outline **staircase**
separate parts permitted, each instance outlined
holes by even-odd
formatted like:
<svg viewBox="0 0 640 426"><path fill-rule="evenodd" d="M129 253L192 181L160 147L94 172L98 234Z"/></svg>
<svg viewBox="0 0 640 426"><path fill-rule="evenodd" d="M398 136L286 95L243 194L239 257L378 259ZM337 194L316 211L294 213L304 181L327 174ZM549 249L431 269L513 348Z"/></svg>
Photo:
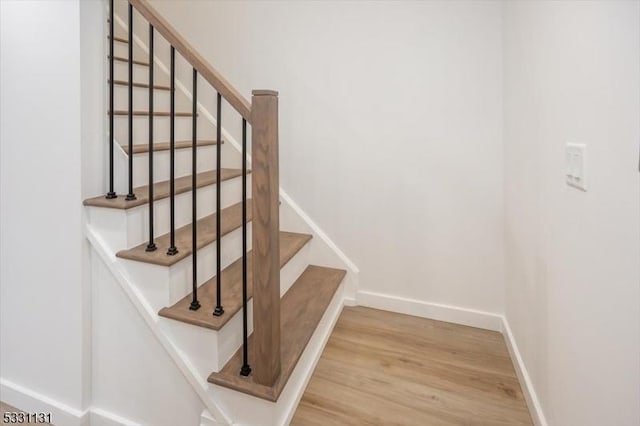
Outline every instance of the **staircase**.
<svg viewBox="0 0 640 426"><path fill-rule="evenodd" d="M104 194L83 201L88 216L87 237L182 371L186 374L204 403L203 424L287 424L343 304L343 289L349 263L324 234L288 200L281 201L278 174L278 92L266 90L255 91L249 103L145 0L109 1L107 46L109 135L108 187ZM238 137L223 128L223 119L243 135ZM208 111L215 105L215 117Z"/></svg>

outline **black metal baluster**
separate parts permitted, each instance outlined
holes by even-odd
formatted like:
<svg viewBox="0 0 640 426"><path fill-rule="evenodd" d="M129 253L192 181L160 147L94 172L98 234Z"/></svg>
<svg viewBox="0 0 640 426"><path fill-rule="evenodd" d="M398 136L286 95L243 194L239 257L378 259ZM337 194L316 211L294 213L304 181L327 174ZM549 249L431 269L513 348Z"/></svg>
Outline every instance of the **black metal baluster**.
<svg viewBox="0 0 640 426"><path fill-rule="evenodd" d="M168 255L174 255L178 253L178 249L175 245L175 48L171 45L171 56L170 77L171 81L170 86L170 229L170 246L167 252Z"/></svg>
<svg viewBox="0 0 640 426"><path fill-rule="evenodd" d="M192 301L189 308L191 310L198 310L201 306L198 300L197 291L197 215L196 186L197 164L197 72L195 68L193 70L193 83L192 106L192 285L193 289L192 294Z"/></svg>
<svg viewBox="0 0 640 426"><path fill-rule="evenodd" d="M242 286L243 308L243 364L239 373L243 376L248 376L251 372L251 368L248 363L248 346L247 342L248 338L247 311L247 220L246 216L247 200L247 190L246 149L246 119L242 119L242 124L242 247L243 253L242 257L243 279Z"/></svg>
<svg viewBox="0 0 640 426"><path fill-rule="evenodd" d="M128 129L129 133L128 138L128 193L126 197L127 202L136 199L133 189L133 36L133 6L129 3L128 12L129 10L128 23L128 94Z"/></svg>
<svg viewBox="0 0 640 426"><path fill-rule="evenodd" d="M114 0L110 0L110 19L109 23L110 39L109 52L110 50L109 61L110 76L109 83L109 90L110 94L109 105L109 189L106 195L107 200L108 199L118 198L114 190L114 107L114 37Z"/></svg>
<svg viewBox="0 0 640 426"><path fill-rule="evenodd" d="M213 315L218 316L222 315L224 312L221 301L221 207L221 143L221 104L222 98L219 92L217 95L217 117L216 126L217 130L216 161L216 306L213 312Z"/></svg>
<svg viewBox="0 0 640 426"><path fill-rule="evenodd" d="M154 150L153 143L153 124L154 102L154 27L150 23L149 28L149 131L149 147L148 158L149 162L148 166L149 176L148 184L149 202L149 242L145 250L149 252L155 251L157 248L154 239L154 189L153 166L153 154Z"/></svg>

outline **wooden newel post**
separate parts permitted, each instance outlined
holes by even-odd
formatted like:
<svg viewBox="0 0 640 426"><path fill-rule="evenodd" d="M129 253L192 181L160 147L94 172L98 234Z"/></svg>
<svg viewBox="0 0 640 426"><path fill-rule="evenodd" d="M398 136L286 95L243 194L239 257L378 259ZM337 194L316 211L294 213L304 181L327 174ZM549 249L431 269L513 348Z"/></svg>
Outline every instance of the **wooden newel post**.
<svg viewBox="0 0 640 426"><path fill-rule="evenodd" d="M252 244L253 292L253 319L252 358L253 375L256 382L270 387L279 376L281 367L280 352L280 272L279 249L279 170L278 127L278 92L266 90L255 90L252 94L251 120L252 130Z"/></svg>

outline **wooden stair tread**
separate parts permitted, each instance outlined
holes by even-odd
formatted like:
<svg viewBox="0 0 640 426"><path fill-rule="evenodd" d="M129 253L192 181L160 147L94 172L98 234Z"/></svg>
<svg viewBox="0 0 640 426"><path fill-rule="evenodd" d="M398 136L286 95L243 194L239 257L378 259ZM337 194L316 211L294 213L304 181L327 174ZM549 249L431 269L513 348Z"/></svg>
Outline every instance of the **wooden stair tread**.
<svg viewBox="0 0 640 426"><path fill-rule="evenodd" d="M82 203L87 206L122 209L127 209L147 204L149 200L148 185L138 187L134 188L134 193L138 199L129 201L125 200L126 194L119 194L117 198L112 199L108 199L103 196L99 196L88 199ZM196 187L201 187L214 184L217 182L215 169L196 174ZM170 191L169 180L154 183L154 201L169 197ZM192 178L191 175L175 178L175 195L190 191L192 188L191 182ZM242 170L238 169L222 168L221 171L221 180L225 181L242 175Z"/></svg>
<svg viewBox="0 0 640 426"><path fill-rule="evenodd" d="M128 44L128 39L127 39L123 37L114 36L114 41L117 42L124 43ZM109 39L111 38L110 35L107 35L108 40Z"/></svg>
<svg viewBox="0 0 640 426"><path fill-rule="evenodd" d="M149 88L149 84L147 83L141 83L135 82L131 84L133 87L142 88ZM159 85L154 84L154 89L159 90L171 91L169 86ZM114 80L114 85L123 86L127 86L128 88L128 81L122 80Z"/></svg>
<svg viewBox="0 0 640 426"><path fill-rule="evenodd" d="M309 265L281 300L281 373L273 386L265 386L254 382L253 376L244 377L239 374L242 363L242 347L238 350L221 371L212 373L207 380L211 383L229 388L273 402L276 402L293 371L298 361L337 289L345 276L345 270ZM252 347L250 335L248 346ZM251 357L248 362L251 366Z"/></svg>
<svg viewBox="0 0 640 426"><path fill-rule="evenodd" d="M159 117L168 117L171 115L170 112L164 111L154 111L153 115ZM149 111L134 110L132 113L133 116L149 116ZM192 112L175 112L175 117L190 117L193 115ZM114 110L114 116L128 116L129 112L126 110Z"/></svg>
<svg viewBox="0 0 640 426"><path fill-rule="evenodd" d="M129 59L124 57L115 56L113 57L114 61L128 63L129 61ZM134 59L132 61L133 64L143 66L149 66L149 63L147 62L142 61ZM110 59L110 55L106 58Z"/></svg>
<svg viewBox="0 0 640 426"><path fill-rule="evenodd" d="M148 153L149 151L149 144L133 144L133 154ZM165 151L170 149L170 142L157 142L153 144L153 152L161 151ZM175 141L175 149L184 149L192 147L192 141L188 140L183 141ZM218 143L214 140L199 140L195 142L197 147L201 147L215 145ZM124 145L120 147L128 154L128 145ZM221 143L225 143L222 140Z"/></svg>
<svg viewBox="0 0 640 426"><path fill-rule="evenodd" d="M202 308L196 311L188 310L193 297L191 293L170 307L166 307L159 311L159 315L171 319L214 330L218 330L228 322L234 314L242 308L242 257L221 271L221 291L223 298L224 315L216 316L211 314L216 304L216 277L211 278L198 288L198 298ZM282 268L311 239L312 235L280 231L280 267ZM252 299L252 251L247 254L247 292L248 300Z"/></svg>
<svg viewBox="0 0 640 426"><path fill-rule="evenodd" d="M192 228L191 223L175 230L175 240L178 253L172 256L165 254L170 245L170 232L158 237L154 240L158 249L150 253L146 251L147 241L133 248L121 251L116 254L116 257L164 266L170 266L192 254ZM196 246L198 250L216 240L216 213L201 218L197 222L197 237ZM238 203L221 210L221 235L223 236L242 226L242 203ZM251 221L252 211L250 198L247 202L247 221Z"/></svg>

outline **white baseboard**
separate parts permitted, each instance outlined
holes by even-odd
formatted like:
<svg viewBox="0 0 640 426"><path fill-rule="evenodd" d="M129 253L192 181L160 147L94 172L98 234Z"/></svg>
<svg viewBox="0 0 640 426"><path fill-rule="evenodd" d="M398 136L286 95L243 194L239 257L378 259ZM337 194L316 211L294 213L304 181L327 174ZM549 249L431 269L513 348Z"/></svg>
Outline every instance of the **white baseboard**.
<svg viewBox="0 0 640 426"><path fill-rule="evenodd" d="M54 399L0 377L0 398L4 403L29 413L51 413L51 423L58 425L79 426L89 425L89 414L88 410L79 410Z"/></svg>
<svg viewBox="0 0 640 426"><path fill-rule="evenodd" d="M547 426L548 424L531 380L507 320L503 315L502 320L502 333L522 389L533 421L536 426Z"/></svg>
<svg viewBox="0 0 640 426"><path fill-rule="evenodd" d="M299 366L295 367L301 370L301 379L296 384L293 375L290 378L292 385L296 386L293 399L285 410L282 424L286 426L290 424L310 380L323 353L325 347L342 312L344 304L344 283L342 283L336 292L307 345L299 361Z"/></svg>
<svg viewBox="0 0 640 426"><path fill-rule="evenodd" d="M502 330L502 317L498 314L441 304L433 303L385 294L366 291L358 291L356 300L358 305L410 315L458 324L501 332Z"/></svg>
<svg viewBox="0 0 640 426"><path fill-rule="evenodd" d="M133 421L120 416L111 412L109 412L100 408L96 408L92 407L90 410L90 426L140 426L140 424Z"/></svg>
<svg viewBox="0 0 640 426"><path fill-rule="evenodd" d="M56 425L65 426L139 426L139 424L130 420L97 407L92 407L86 410L78 410L54 399L0 377L0 400L5 403L22 411L29 413L51 413L51 422Z"/></svg>
<svg viewBox="0 0 640 426"><path fill-rule="evenodd" d="M222 426L222 424L218 422L217 421L206 408L205 408L201 414L200 426Z"/></svg>

